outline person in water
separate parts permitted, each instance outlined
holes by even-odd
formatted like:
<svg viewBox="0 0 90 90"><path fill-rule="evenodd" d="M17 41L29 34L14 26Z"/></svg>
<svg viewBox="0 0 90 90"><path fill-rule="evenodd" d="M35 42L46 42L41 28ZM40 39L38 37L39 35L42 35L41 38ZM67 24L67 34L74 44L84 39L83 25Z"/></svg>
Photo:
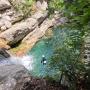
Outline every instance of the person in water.
<svg viewBox="0 0 90 90"><path fill-rule="evenodd" d="M45 56L43 54L42 57L41 63L44 65L46 65L47 62Z"/></svg>

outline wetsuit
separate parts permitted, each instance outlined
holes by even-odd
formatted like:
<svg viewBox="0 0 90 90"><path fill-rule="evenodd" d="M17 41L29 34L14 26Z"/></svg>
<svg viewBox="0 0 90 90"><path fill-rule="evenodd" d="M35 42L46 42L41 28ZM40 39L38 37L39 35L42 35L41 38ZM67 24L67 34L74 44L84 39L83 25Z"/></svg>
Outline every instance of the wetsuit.
<svg viewBox="0 0 90 90"><path fill-rule="evenodd" d="M42 57L41 63L44 65L46 65L47 62L45 57Z"/></svg>

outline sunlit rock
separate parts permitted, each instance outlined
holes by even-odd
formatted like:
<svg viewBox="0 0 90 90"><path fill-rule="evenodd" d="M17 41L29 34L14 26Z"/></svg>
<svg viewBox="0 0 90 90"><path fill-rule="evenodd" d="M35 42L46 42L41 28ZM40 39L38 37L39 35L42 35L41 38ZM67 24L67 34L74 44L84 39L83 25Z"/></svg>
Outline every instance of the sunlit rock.
<svg viewBox="0 0 90 90"><path fill-rule="evenodd" d="M10 8L11 6L8 0L0 0L0 10L4 10Z"/></svg>

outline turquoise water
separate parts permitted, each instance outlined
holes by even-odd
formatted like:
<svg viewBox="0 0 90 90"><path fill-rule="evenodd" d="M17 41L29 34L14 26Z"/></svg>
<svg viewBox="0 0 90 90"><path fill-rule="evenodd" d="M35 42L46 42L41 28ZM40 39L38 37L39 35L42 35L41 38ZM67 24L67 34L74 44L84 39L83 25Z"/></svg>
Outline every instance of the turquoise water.
<svg viewBox="0 0 90 90"><path fill-rule="evenodd" d="M48 39L43 39L36 43L36 44L28 53L28 54L33 56L34 64L33 63L34 67L34 71L33 69L32 73L35 77L36 76L43 76L43 77L47 75L47 73L48 73L50 72L46 70L49 70L47 69L47 65L43 65L41 62L42 58L42 54L43 55L46 57L47 63L48 64L49 63L49 59L52 55L55 47L59 45L61 46L61 44L62 46L65 39L67 37L67 33L66 35L67 31L63 30L54 30L54 32L52 33L54 33L53 37L52 37Z"/></svg>
<svg viewBox="0 0 90 90"><path fill-rule="evenodd" d="M42 57L43 54L46 58L48 64L48 60L51 55L52 55L53 51L52 46L49 45L48 42L47 42L44 40L40 40L32 49L29 53L29 55L35 56L33 58L34 62L33 66L34 64L34 70L32 72L33 75L36 76L45 76L46 75L46 71L47 65L44 65L41 63Z"/></svg>
<svg viewBox="0 0 90 90"><path fill-rule="evenodd" d="M58 46L62 47L64 45L65 41L67 41L70 36L71 38L71 35L75 34L73 35L77 35L74 37L77 37L78 34L77 33L78 31L69 30L65 29L67 30L63 29L65 30L58 29L55 29L53 32L53 36L51 38L47 39L42 39L36 43L36 44L28 53L28 54L33 56L34 65L33 63L34 67L34 70L33 68L32 74L35 76L42 76L43 77L47 75L47 74L52 75L50 73L54 70L51 71L50 69L48 72L48 67L47 66L49 62L50 59L49 59L53 54L54 49L58 47ZM46 58L47 60L47 65L44 65L41 63L42 57L43 54Z"/></svg>

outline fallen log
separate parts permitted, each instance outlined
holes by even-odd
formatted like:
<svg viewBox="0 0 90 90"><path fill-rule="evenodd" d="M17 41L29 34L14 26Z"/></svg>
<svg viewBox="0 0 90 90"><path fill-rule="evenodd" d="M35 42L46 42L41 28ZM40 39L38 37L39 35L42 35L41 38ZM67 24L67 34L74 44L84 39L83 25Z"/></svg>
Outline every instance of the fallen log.
<svg viewBox="0 0 90 90"><path fill-rule="evenodd" d="M32 31L42 22L43 22L43 20L47 17L48 13L47 11L42 12L44 11L39 11L37 12L33 15L31 16L33 17L29 18L26 20L22 22L18 23L14 25L9 29L5 31L0 34L0 39L2 39L6 41L8 45L12 45L23 39L26 35Z"/></svg>

